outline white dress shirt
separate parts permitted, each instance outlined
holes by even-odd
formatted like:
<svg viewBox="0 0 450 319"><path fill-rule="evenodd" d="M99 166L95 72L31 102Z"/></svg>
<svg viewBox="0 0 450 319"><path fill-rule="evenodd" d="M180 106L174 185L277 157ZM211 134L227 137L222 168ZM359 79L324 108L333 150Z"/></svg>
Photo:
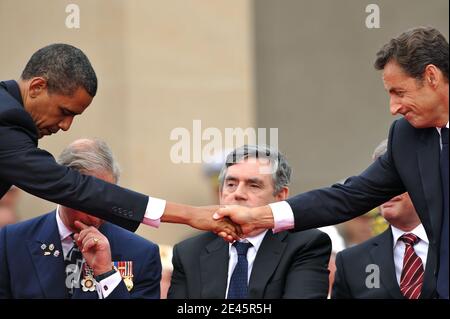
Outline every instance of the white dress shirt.
<svg viewBox="0 0 450 319"><path fill-rule="evenodd" d="M166 201L164 200L152 197L149 197L148 204L147 202L146 210L142 223L153 227L158 228L160 224L160 219L164 212L166 204Z"/></svg>
<svg viewBox="0 0 450 319"><path fill-rule="evenodd" d="M98 282L94 278L94 282L99 299L103 299L108 297L111 293L121 282L122 278L118 270L115 274L108 277ZM73 246L73 242L71 237L72 231L68 229L61 219L59 215L60 206L58 204L56 212L56 220L61 241L62 248L63 252L63 257L65 258L72 247ZM83 257L83 264L85 261Z"/></svg>
<svg viewBox="0 0 450 319"><path fill-rule="evenodd" d="M441 127L436 127L437 130L439 134L440 138L440 148L442 151L442 142L441 131ZM449 122L447 122L446 127L448 130L449 126Z"/></svg>
<svg viewBox="0 0 450 319"><path fill-rule="evenodd" d="M249 282L253 266L257 253L267 231L267 229L261 233L257 235L252 237L248 237L240 242L248 242L253 245L248 249L247 253L248 269L248 274L247 283ZM227 287L225 296L227 296L231 277L236 266L237 265L238 257L236 248L231 244L229 244L229 259L228 272Z"/></svg>
<svg viewBox="0 0 450 319"><path fill-rule="evenodd" d="M417 236L420 240L413 247L415 252L419 256L422 261L424 270L426 265L429 243L427 235L422 223L415 228L411 231L407 232L401 230L393 226L391 226L393 237L393 250L395 269L396 276L398 284L400 285L400 280L401 274L403 267L403 261L405 250L406 245L403 241L398 239L404 234L407 233L411 233Z"/></svg>

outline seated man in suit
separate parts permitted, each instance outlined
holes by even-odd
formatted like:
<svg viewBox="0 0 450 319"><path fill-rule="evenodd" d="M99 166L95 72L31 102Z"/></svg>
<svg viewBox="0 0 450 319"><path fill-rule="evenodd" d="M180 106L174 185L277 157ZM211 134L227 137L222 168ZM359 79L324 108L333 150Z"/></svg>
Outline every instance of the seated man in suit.
<svg viewBox="0 0 450 319"><path fill-rule="evenodd" d="M429 243L427 235L422 225L408 193L404 193L379 206L381 214L391 225L387 230L379 235L360 244L344 250L337 254L335 280L332 293L332 298L357 298L370 299L381 298L386 299L390 298L401 299L433 298L435 293L434 265L433 258L427 258L432 252L429 248ZM373 156L374 160L383 155L387 149L387 140L384 140L376 149Z"/></svg>
<svg viewBox="0 0 450 319"><path fill-rule="evenodd" d="M72 298L76 299L117 298L160 298L161 265L158 246L126 230L85 213L62 206L58 206L56 211L21 223L6 226L0 230L0 298ZM60 164L111 183L117 183L119 171L110 149L103 141L82 139L72 143L63 151L58 160Z"/></svg>
<svg viewBox="0 0 450 319"><path fill-rule="evenodd" d="M328 263L331 250L331 244L329 236L315 229L296 233L284 232L273 234L271 230L259 230L250 234L246 239L230 244L211 232L202 234L179 243L173 248L173 272L168 297L177 299L208 298L222 299L265 298L326 298L328 290ZM219 176L219 196L221 205L239 204L254 207L286 199L288 195L291 169L283 155L268 148L250 145L239 148L229 154Z"/></svg>

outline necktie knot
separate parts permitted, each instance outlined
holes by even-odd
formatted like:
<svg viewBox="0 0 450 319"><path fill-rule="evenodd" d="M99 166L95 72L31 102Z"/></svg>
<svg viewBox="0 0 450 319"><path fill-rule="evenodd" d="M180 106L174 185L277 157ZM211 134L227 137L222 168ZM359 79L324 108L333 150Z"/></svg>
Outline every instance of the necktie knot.
<svg viewBox="0 0 450 319"><path fill-rule="evenodd" d="M248 251L248 250L252 245L251 243L239 242L237 241L232 245L236 248L237 252L238 255L242 255L246 256Z"/></svg>
<svg viewBox="0 0 450 319"><path fill-rule="evenodd" d="M441 128L441 136L442 144L447 144L448 146L449 130L449 129L445 127L443 128Z"/></svg>
<svg viewBox="0 0 450 319"><path fill-rule="evenodd" d="M403 234L399 239L405 243L407 245L413 246L420 241L420 238L417 236L411 233L405 233L407 234Z"/></svg>

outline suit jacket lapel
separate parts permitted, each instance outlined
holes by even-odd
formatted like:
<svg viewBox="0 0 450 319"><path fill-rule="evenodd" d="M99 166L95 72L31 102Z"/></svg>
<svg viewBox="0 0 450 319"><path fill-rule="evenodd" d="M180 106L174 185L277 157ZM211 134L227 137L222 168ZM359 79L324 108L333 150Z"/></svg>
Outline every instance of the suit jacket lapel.
<svg viewBox="0 0 450 319"><path fill-rule="evenodd" d="M428 129L425 129L420 132L417 153L422 186L425 198L424 204L428 210L428 214L421 214L421 219L429 237L431 246L432 245L439 243L442 214L442 195L441 184L435 181L440 181L439 157L440 153L439 138L437 130L433 128Z"/></svg>
<svg viewBox="0 0 450 319"><path fill-rule="evenodd" d="M200 298L221 299L225 298L228 274L229 248L229 244L219 237L210 242L200 256L200 265L201 285L202 289Z"/></svg>
<svg viewBox="0 0 450 319"><path fill-rule="evenodd" d="M60 238L56 221L55 212L48 214L48 215L34 241L28 241L28 247L39 281L42 290L45 298L63 298L67 296L65 285L65 271L64 258ZM44 243L47 247L52 243L55 247L53 252L57 250L61 253L55 257L53 253L49 255L45 256L44 251L41 247Z"/></svg>
<svg viewBox="0 0 450 319"><path fill-rule="evenodd" d="M270 229L266 234L257 253L253 266L249 284L248 297L252 299L260 299L264 298L264 292L268 282L271 279L274 272L279 263L286 245L287 244L281 241L287 236L286 232L279 233L274 235Z"/></svg>
<svg viewBox="0 0 450 319"><path fill-rule="evenodd" d="M380 278L381 282L386 289L391 295L394 299L404 299L404 297L401 293L399 285L398 286L395 270L394 260L393 253L393 244L392 233L389 227L385 232L380 235L378 242L374 243L374 247L371 249L370 254L375 265L378 265L380 270Z"/></svg>

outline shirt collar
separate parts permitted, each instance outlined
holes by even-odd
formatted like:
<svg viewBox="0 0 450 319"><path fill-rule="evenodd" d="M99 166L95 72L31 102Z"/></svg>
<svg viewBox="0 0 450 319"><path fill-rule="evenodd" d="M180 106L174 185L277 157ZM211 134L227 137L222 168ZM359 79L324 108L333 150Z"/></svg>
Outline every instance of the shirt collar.
<svg viewBox="0 0 450 319"><path fill-rule="evenodd" d="M439 136L441 133L441 127L436 127L436 129L438 130ZM449 123L448 121L445 127L448 128L449 128Z"/></svg>
<svg viewBox="0 0 450 319"><path fill-rule="evenodd" d="M244 238L246 239L241 240L241 242L247 242L251 243L254 248L258 251L261 244L264 238L264 237L268 230L266 230L261 233L255 236ZM231 245L233 244L230 244L230 248L231 250Z"/></svg>
<svg viewBox="0 0 450 319"><path fill-rule="evenodd" d="M60 205L58 205L56 211L56 219L59 233L61 241L63 241L67 238L73 233L63 222L59 215L60 213Z"/></svg>
<svg viewBox="0 0 450 319"><path fill-rule="evenodd" d="M418 237L423 241L429 245L429 241L425 230L422 224L419 224L417 227L412 230L408 232L406 232L395 227L391 225L391 228L393 236L393 246L395 247L399 239L403 234L407 233L411 233L417 236Z"/></svg>

